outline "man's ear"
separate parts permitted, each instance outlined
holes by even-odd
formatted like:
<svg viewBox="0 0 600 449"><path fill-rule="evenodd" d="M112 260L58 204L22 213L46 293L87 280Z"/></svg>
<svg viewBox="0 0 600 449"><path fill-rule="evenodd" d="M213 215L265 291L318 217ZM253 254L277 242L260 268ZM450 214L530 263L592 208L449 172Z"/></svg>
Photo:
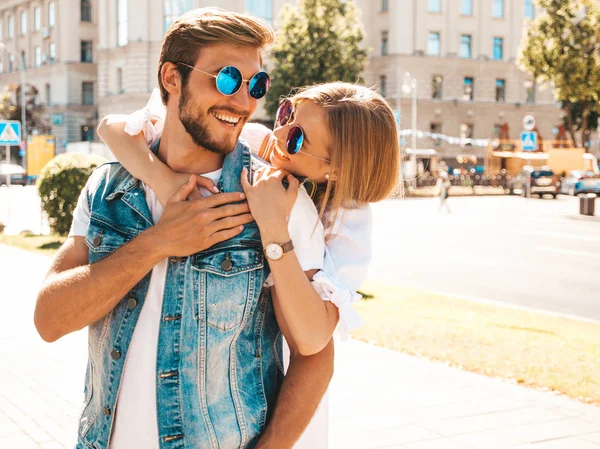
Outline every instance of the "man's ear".
<svg viewBox="0 0 600 449"><path fill-rule="evenodd" d="M161 69L161 78L163 86L168 93L176 95L180 94L181 88L181 78L178 70L176 64L170 62L166 62Z"/></svg>

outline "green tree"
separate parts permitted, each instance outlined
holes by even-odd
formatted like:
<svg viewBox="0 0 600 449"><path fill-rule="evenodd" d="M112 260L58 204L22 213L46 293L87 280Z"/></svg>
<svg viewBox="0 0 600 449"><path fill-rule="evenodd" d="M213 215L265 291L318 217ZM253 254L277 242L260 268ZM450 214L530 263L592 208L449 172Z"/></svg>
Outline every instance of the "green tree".
<svg viewBox="0 0 600 449"><path fill-rule="evenodd" d="M592 114L600 110L600 3L596 0L537 0L538 4L545 10L545 14L540 15L528 30L521 44L520 61L523 68L532 74L537 81L553 83L556 99L560 102L565 112L566 129L577 144L583 143L576 138L575 132L580 130L583 140L587 137Z"/></svg>
<svg viewBox="0 0 600 449"><path fill-rule="evenodd" d="M282 12L282 26L272 53L274 68L271 73L272 77L272 85L266 99L266 110L270 116L274 118L280 97L288 95L293 88L334 81L359 82L368 52L360 46L364 35L353 1L331 0L299 0L297 5L286 4Z"/></svg>

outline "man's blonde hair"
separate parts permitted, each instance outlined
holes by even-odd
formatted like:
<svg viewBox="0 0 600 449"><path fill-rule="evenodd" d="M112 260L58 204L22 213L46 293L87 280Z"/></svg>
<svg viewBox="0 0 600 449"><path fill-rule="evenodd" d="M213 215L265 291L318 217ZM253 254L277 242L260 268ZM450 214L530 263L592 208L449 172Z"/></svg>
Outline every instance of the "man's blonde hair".
<svg viewBox="0 0 600 449"><path fill-rule="evenodd" d="M394 113L383 97L367 87L347 83L337 82L317 85L305 88L291 97L292 103L308 100L324 108L327 118L327 126L331 136L330 158L331 172L336 179L318 187L315 202L320 211L321 218L326 214L326 225L331 225L336 222L340 208L350 208L386 199L396 185L400 175L400 159L398 135Z"/></svg>
<svg viewBox="0 0 600 449"><path fill-rule="evenodd" d="M261 49L267 49L273 43L275 36L273 29L263 20L248 14L227 11L220 8L210 7L192 10L184 14L169 27L163 39L158 68L158 82L161 92L162 100L166 105L169 95L162 83L161 71L165 63L182 63L194 66L198 57L199 50L204 47L219 44L228 44L240 46L249 46ZM192 69L181 64L177 64L178 70L182 79L182 88L186 85Z"/></svg>

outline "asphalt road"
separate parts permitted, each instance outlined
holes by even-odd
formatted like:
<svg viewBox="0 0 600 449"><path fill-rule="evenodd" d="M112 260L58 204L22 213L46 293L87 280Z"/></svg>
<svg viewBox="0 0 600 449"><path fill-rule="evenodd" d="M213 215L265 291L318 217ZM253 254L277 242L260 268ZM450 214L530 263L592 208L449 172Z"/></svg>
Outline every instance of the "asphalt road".
<svg viewBox="0 0 600 449"><path fill-rule="evenodd" d="M449 198L452 214L438 213L438 201L434 199L391 200L374 205L373 262L369 272L369 278L414 288L438 291L460 296L499 301L600 320L600 199L596 200L596 218L587 220L578 218L578 198L560 196L557 200L507 197L475 197Z"/></svg>

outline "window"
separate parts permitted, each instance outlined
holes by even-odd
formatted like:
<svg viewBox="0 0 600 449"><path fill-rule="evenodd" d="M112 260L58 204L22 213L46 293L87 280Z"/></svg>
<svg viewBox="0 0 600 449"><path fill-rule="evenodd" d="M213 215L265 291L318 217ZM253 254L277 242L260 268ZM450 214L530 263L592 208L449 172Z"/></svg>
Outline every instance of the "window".
<svg viewBox="0 0 600 449"><path fill-rule="evenodd" d="M388 10L388 0L381 0L381 12L387 12Z"/></svg>
<svg viewBox="0 0 600 449"><path fill-rule="evenodd" d="M13 72L14 68L14 54L11 53L9 56L9 72Z"/></svg>
<svg viewBox="0 0 600 449"><path fill-rule="evenodd" d="M459 56L462 58L469 58L469 60L472 56L471 45L471 35L461 35L461 40L460 45Z"/></svg>
<svg viewBox="0 0 600 449"><path fill-rule="evenodd" d="M49 63L53 64L56 60L56 44L54 43L50 43L49 46Z"/></svg>
<svg viewBox="0 0 600 449"><path fill-rule="evenodd" d="M463 101L473 101L474 97L474 79L471 77L465 77L463 83Z"/></svg>
<svg viewBox="0 0 600 449"><path fill-rule="evenodd" d="M527 95L526 102L528 104L535 104L536 98L536 83L531 81L530 81L528 82L527 82L525 86L526 86Z"/></svg>
<svg viewBox="0 0 600 449"><path fill-rule="evenodd" d="M117 94L121 94L124 92L123 87L123 72L122 68L118 68L117 71Z"/></svg>
<svg viewBox="0 0 600 449"><path fill-rule="evenodd" d="M460 125L460 134L461 144L462 146L467 145L471 145L471 143L469 142L465 142L466 139L472 139L474 135L473 131L474 131L473 125L471 124L464 123Z"/></svg>
<svg viewBox="0 0 600 449"><path fill-rule="evenodd" d="M50 27L54 27L55 25L55 4L53 1L48 4L48 26Z"/></svg>
<svg viewBox="0 0 600 449"><path fill-rule="evenodd" d="M92 41L81 41L81 62L84 63L92 63L93 61L92 45L93 45Z"/></svg>
<svg viewBox="0 0 600 449"><path fill-rule="evenodd" d="M272 13L273 11L272 0L246 0L246 10L252 14L262 18L272 24ZM191 5L186 7L191 9ZM186 3L181 1L178 3Z"/></svg>
<svg viewBox="0 0 600 449"><path fill-rule="evenodd" d="M499 38L497 37L493 39L493 59L496 60L502 60L503 58L503 38Z"/></svg>
<svg viewBox="0 0 600 449"><path fill-rule="evenodd" d="M440 75L434 75L432 78L432 99L434 99L441 100L443 95L443 77Z"/></svg>
<svg viewBox="0 0 600 449"><path fill-rule="evenodd" d="M178 19L183 14L192 8L192 0L164 0L164 30L166 31L174 21ZM254 1L247 0L246 5L248 11L261 17L260 11L263 11L267 9L263 4L271 4L271 0L267 2L258 0L252 0ZM269 17L271 14L271 7L269 7ZM258 6L259 12L255 11Z"/></svg>
<svg viewBox="0 0 600 449"><path fill-rule="evenodd" d="M118 0L117 9L117 46L123 46L127 45L128 41L128 4L127 0Z"/></svg>
<svg viewBox="0 0 600 449"><path fill-rule="evenodd" d="M384 97L386 97L387 83L387 78L385 75L381 75L380 77L379 88L380 86L381 95Z"/></svg>
<svg viewBox="0 0 600 449"><path fill-rule="evenodd" d="M497 79L496 82L496 92L495 94L496 102L505 102L505 80L503 79Z"/></svg>
<svg viewBox="0 0 600 449"><path fill-rule="evenodd" d="M430 32L429 35L428 39L428 43L427 54L431 56L440 56L441 51L440 40L440 33L438 32Z"/></svg>
<svg viewBox="0 0 600 449"><path fill-rule="evenodd" d="M525 0L525 17L529 19L534 19L535 13L534 7L533 0Z"/></svg>
<svg viewBox="0 0 600 449"><path fill-rule="evenodd" d="M387 56L388 54L388 32L386 31L382 31L381 36L381 56Z"/></svg>
<svg viewBox="0 0 600 449"><path fill-rule="evenodd" d="M34 10L34 30L39 31L41 27L41 10L39 7L35 7Z"/></svg>
<svg viewBox="0 0 600 449"><path fill-rule="evenodd" d="M91 0L81 0L80 7L81 21L84 22L92 22L92 9Z"/></svg>
<svg viewBox="0 0 600 449"><path fill-rule="evenodd" d="M25 35L27 31L27 13L24 11L22 11L20 17L21 21L20 19L21 26L20 31L21 35Z"/></svg>
<svg viewBox="0 0 600 449"><path fill-rule="evenodd" d="M51 87L50 83L46 83L45 88L46 99L46 103L47 105L51 105Z"/></svg>
<svg viewBox="0 0 600 449"><path fill-rule="evenodd" d="M14 36L14 18L13 16L9 16L8 19L8 36L11 40Z"/></svg>
<svg viewBox="0 0 600 449"><path fill-rule="evenodd" d="M0 42L3 38L3 26L1 20L0 23Z"/></svg>
<svg viewBox="0 0 600 449"><path fill-rule="evenodd" d="M92 82L83 82L82 85L82 105L94 105L94 83Z"/></svg>
<svg viewBox="0 0 600 449"><path fill-rule="evenodd" d="M428 4L429 12L441 12L441 0L428 0Z"/></svg>
<svg viewBox="0 0 600 449"><path fill-rule="evenodd" d="M461 14L470 16L473 15L473 0L461 0Z"/></svg>
<svg viewBox="0 0 600 449"><path fill-rule="evenodd" d="M504 16L504 0L493 0L493 17L496 18L503 18Z"/></svg>
<svg viewBox="0 0 600 449"><path fill-rule="evenodd" d="M431 123L430 126L430 132L433 134L437 134L437 136L432 136L433 141L435 146L441 146L441 139L439 135L440 134L442 133L442 128L441 123Z"/></svg>
<svg viewBox="0 0 600 449"><path fill-rule="evenodd" d="M41 47L37 46L35 48L35 67L40 67L42 62L42 60Z"/></svg>
<svg viewBox="0 0 600 449"><path fill-rule="evenodd" d="M91 142L94 141L94 127L93 127L85 125L81 127L81 141L87 141Z"/></svg>

